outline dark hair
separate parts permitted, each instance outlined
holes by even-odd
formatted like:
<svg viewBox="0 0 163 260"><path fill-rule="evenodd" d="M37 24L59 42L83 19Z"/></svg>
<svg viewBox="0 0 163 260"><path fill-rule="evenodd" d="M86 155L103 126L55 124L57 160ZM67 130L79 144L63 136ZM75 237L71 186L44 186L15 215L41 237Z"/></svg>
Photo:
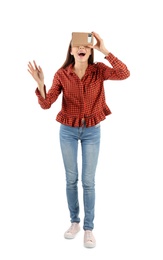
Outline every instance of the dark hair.
<svg viewBox="0 0 163 260"><path fill-rule="evenodd" d="M71 41L70 41L67 53L66 59L62 66L61 67L61 68L65 68L69 65L71 64L75 64L75 60L73 55L71 55ZM91 55L90 55L88 60L88 64L93 64L94 62L94 51L92 47L91 51Z"/></svg>

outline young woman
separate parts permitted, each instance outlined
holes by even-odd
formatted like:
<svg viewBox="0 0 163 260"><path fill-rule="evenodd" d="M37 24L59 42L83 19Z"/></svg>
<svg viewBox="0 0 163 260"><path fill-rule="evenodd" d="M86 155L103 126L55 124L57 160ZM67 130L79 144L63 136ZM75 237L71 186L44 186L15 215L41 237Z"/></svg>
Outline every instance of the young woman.
<svg viewBox="0 0 163 260"><path fill-rule="evenodd" d="M95 198L95 173L98 160L100 144L100 122L106 118L111 112L105 101L104 85L103 84L105 80L123 80L129 77L130 73L126 65L116 57L105 47L103 39L96 33L92 32L96 42L93 46L84 46L72 47L70 42L66 59L62 67L58 69L54 76L51 88L47 92L44 82L44 76L42 68L37 65L35 61L28 63L28 70L37 83L37 88L35 92L38 98L38 101L42 109L49 109L61 93L63 95L61 111L57 115L56 119L60 124L60 143L66 177L66 187L67 201L70 214L71 224L70 228L64 233L64 237L69 239L74 238L80 229L79 205L78 196L78 169L77 158L78 144L80 141L82 152L82 181L83 193L84 215L83 225L84 235L84 247L95 247L96 241L93 234L94 224ZM94 49L100 51L108 62L108 66L101 62L94 63Z"/></svg>

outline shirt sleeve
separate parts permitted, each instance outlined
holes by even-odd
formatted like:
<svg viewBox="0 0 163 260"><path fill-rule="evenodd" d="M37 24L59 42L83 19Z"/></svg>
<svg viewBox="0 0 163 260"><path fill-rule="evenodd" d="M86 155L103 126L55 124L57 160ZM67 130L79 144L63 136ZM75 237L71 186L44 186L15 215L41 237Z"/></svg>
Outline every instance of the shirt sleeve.
<svg viewBox="0 0 163 260"><path fill-rule="evenodd" d="M102 73L105 81L106 80L123 80L129 77L130 76L130 72L126 65L120 60L111 53L109 53L109 55L104 58L112 65L110 66L108 66L104 64L102 66Z"/></svg>
<svg viewBox="0 0 163 260"><path fill-rule="evenodd" d="M35 91L36 95L38 98L38 103L40 104L41 108L45 109L49 109L54 102L56 101L62 90L62 85L61 87L60 81L58 77L57 72L54 76L52 85L48 92L46 90L46 86L44 85L45 98L42 97L38 88Z"/></svg>

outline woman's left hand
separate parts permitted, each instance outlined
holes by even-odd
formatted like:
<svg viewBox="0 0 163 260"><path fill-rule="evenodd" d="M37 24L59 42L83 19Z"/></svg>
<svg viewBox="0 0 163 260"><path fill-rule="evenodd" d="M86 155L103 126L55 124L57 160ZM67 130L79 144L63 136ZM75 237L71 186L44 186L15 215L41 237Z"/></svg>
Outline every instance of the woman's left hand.
<svg viewBox="0 0 163 260"><path fill-rule="evenodd" d="M107 56L109 53L109 52L104 45L104 43L103 39L99 36L100 35L94 32L92 32L92 34L96 40L97 41L96 44L92 47L95 49L101 52L105 55Z"/></svg>

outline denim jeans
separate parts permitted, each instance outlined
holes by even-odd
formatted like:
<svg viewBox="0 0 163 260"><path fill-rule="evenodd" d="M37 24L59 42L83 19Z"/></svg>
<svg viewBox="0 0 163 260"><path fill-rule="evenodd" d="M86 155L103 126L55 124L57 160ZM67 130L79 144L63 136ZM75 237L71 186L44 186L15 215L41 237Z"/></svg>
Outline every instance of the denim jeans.
<svg viewBox="0 0 163 260"><path fill-rule="evenodd" d="M83 230L92 230L94 227L95 201L95 175L99 152L100 144L100 124L94 125L96 126L86 128L85 125L82 127L72 127L61 124L60 127L60 143L63 160L66 176L66 191L68 206L70 212L70 216L71 222L80 222L79 211L78 188L78 144L81 143L82 166L81 177L83 192L84 218Z"/></svg>

